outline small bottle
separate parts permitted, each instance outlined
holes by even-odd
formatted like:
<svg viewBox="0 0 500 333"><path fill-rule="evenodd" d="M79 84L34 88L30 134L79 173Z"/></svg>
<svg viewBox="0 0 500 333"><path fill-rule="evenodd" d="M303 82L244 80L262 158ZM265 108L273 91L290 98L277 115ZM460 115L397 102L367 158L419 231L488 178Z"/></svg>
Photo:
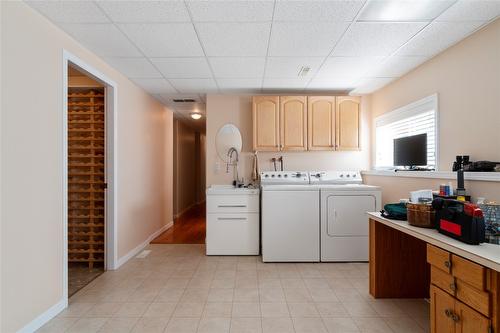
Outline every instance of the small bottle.
<svg viewBox="0 0 500 333"><path fill-rule="evenodd" d="M449 188L449 196L453 196L454 194L452 183L451 180L448 184Z"/></svg>

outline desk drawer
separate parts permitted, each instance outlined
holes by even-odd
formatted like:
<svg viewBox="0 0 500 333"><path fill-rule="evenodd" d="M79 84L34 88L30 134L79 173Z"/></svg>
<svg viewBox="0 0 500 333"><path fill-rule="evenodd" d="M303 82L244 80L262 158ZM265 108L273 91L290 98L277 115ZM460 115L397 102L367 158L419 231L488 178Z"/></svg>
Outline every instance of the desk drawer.
<svg viewBox="0 0 500 333"><path fill-rule="evenodd" d="M452 254L452 275L476 288L480 290L485 290L486 284L486 268L480 265L458 256Z"/></svg>
<svg viewBox="0 0 500 333"><path fill-rule="evenodd" d="M455 294L457 287L455 282L455 278L452 275L445 272L431 265L431 284L435 285L436 286L450 294L450 295L455 296Z"/></svg>
<svg viewBox="0 0 500 333"><path fill-rule="evenodd" d="M207 213L237 213L252 212L259 213L259 195L207 195Z"/></svg>
<svg viewBox="0 0 500 333"><path fill-rule="evenodd" d="M451 273L451 268L452 264L451 259L451 254L447 251L441 249L430 244L427 244L427 262L433 266L447 273Z"/></svg>
<svg viewBox="0 0 500 333"><path fill-rule="evenodd" d="M481 290L479 290L457 278L456 281L456 298L463 302L482 314L488 317L490 316L490 296L488 292Z"/></svg>

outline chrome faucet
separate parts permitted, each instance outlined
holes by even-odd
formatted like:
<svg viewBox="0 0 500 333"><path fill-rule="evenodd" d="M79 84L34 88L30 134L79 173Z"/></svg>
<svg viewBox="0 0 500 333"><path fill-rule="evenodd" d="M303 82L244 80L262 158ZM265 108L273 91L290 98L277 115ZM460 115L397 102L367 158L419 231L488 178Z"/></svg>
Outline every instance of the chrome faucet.
<svg viewBox="0 0 500 333"><path fill-rule="evenodd" d="M243 183L239 179L238 170L239 154L236 148L232 147L228 150L227 157L228 155L228 161L226 165L226 172L229 173L229 166L232 165L233 167L233 182L236 187L240 187L238 186ZM233 154L236 154L235 159L233 163L233 160Z"/></svg>

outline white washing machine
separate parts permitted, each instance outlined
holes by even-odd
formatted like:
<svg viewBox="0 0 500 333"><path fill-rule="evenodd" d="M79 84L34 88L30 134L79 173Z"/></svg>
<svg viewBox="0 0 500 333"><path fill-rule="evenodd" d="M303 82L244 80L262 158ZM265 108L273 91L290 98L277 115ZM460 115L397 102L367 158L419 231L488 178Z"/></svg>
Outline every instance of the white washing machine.
<svg viewBox="0 0 500 333"><path fill-rule="evenodd" d="M261 199L262 261L267 262L318 262L320 258L320 251L319 188L309 185L309 176L307 172L297 172L280 171L276 172L261 172Z"/></svg>
<svg viewBox="0 0 500 333"><path fill-rule="evenodd" d="M381 189L376 186L364 185L359 172L348 172L331 171L327 172L310 172L311 183L320 188L321 224L321 261L368 261L369 255L369 225L366 212L381 210Z"/></svg>

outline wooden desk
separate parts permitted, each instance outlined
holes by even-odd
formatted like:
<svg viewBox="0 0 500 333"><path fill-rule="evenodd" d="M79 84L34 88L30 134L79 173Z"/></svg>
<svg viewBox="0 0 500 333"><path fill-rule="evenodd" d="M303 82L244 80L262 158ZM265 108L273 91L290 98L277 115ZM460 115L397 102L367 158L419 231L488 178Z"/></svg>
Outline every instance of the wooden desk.
<svg viewBox="0 0 500 333"><path fill-rule="evenodd" d="M378 213L368 213L370 233L370 294L376 298L431 298L431 332L439 333L458 332L483 333L500 332L500 246L492 244L468 245L441 234L435 230L410 226L406 221L397 221L384 218Z"/></svg>

